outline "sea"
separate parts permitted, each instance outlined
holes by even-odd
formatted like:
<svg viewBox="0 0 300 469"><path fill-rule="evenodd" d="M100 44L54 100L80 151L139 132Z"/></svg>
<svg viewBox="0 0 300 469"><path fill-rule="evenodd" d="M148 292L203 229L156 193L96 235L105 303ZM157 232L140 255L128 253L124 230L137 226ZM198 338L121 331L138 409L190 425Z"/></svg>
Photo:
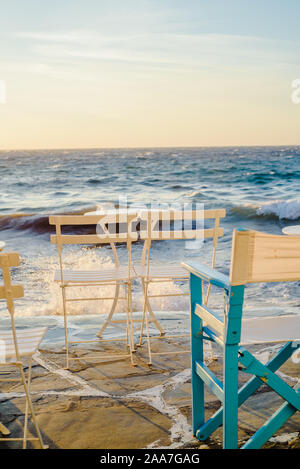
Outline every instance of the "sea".
<svg viewBox="0 0 300 469"><path fill-rule="evenodd" d="M82 214L97 208L120 205L120 196L131 205L167 204L172 205L203 204L204 209L225 208L227 214L220 224L224 227L224 236L219 239L215 268L226 273L229 269L233 228L248 228L281 235L283 227L300 223L300 146L260 147L238 147L158 148L0 151L0 240L6 243L5 251L18 251L21 257L21 266L13 271L14 282L22 283L25 290L24 298L16 301L16 318L19 325L25 327L44 323L50 328L45 340L62 340L62 309L60 288L53 282L54 271L59 267L56 246L49 243L53 229L47 221L50 214ZM300 313L299 283L251 285L247 288L244 314L248 317ZM151 263L177 263L183 260L196 259L209 265L212 252L211 240L207 240L202 247L187 249L185 241L156 241L151 248ZM70 326L75 336L83 337L88 329L91 334L98 328L110 307L110 300L69 303ZM71 246L64 249L65 268L85 270L108 268L113 264L111 246ZM169 297L153 299L153 307L166 329L188 330L188 297ZM186 283L158 284L152 290L155 294L188 291ZM143 308L143 295L139 282L135 280L133 288L133 307L136 316ZM221 312L224 302L222 293L213 289L210 296L210 306ZM133 246L133 262L139 262L143 246L141 240ZM0 308L0 326L6 327L9 321L2 301ZM122 261L126 262L126 249L122 246L117 249ZM126 306L120 302L116 313L121 316ZM73 298L92 293L78 289ZM104 296L112 292L110 286L103 289Z"/></svg>

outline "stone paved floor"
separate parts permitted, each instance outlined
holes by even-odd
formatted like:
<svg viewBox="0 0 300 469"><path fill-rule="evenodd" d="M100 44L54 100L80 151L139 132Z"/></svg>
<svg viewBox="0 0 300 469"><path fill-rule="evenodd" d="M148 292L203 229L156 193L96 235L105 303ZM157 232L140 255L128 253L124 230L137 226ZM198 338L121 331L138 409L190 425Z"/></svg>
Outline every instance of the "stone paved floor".
<svg viewBox="0 0 300 469"><path fill-rule="evenodd" d="M41 430L45 441L51 448L189 448L219 448L221 443L221 429L215 432L208 442L199 442L191 436L191 391L189 361L189 354L155 356L151 370L146 363L146 349L144 345L136 354L138 366L132 367L127 359L112 361L104 363L91 363L87 358L90 351L84 348L76 352L81 361L74 361L70 370L64 370L64 354L50 349L38 352L33 369L32 396ZM264 386L241 407L239 415L239 439L241 443L247 439L280 404L281 400ZM19 384L9 390L9 385L2 382L0 400L1 421L11 430L13 436L22 436L24 400L22 388ZM291 448L300 446L300 417L299 412L286 424L280 432L282 442L278 441L269 442L265 447ZM299 366L290 361L282 368L286 381L293 385L299 375ZM184 345L166 340L156 340L154 347L156 351L173 351ZM213 395L207 393L206 406L207 417L211 416L220 404ZM219 377L222 371L221 356L209 365ZM18 447L20 443L1 443L1 447ZM249 378L244 373L241 377L241 383ZM110 351L119 352L119 348L110 346ZM102 354L96 346L93 354Z"/></svg>

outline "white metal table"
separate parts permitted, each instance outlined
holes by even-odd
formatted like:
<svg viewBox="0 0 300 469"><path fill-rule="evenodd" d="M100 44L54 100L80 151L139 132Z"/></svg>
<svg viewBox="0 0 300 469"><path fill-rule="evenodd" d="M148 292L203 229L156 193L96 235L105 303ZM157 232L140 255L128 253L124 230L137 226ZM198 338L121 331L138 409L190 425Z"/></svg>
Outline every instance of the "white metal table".
<svg viewBox="0 0 300 469"><path fill-rule="evenodd" d="M300 235L300 225L290 225L292 226L287 226L282 229L282 232L287 235L292 235L297 236L295 235Z"/></svg>

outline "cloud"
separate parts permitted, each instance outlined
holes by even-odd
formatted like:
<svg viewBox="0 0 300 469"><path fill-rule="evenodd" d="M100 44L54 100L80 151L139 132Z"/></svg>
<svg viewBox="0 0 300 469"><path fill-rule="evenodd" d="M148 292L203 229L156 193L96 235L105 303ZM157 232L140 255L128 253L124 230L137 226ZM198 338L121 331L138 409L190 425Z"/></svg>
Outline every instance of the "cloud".
<svg viewBox="0 0 300 469"><path fill-rule="evenodd" d="M92 70L89 72L70 65L65 65L64 63L56 64L58 63L50 64L43 62L39 62L24 60L13 61L11 60L2 62L2 64L7 76L22 76L22 74L33 74L60 80L69 81L85 81L90 82L96 80L96 77Z"/></svg>
<svg viewBox="0 0 300 469"><path fill-rule="evenodd" d="M282 41L253 36L214 33L206 34L188 34L154 33L119 35L104 35L98 32L76 31L56 33L32 32L18 33L17 37L30 40L31 51L44 59L61 60L73 59L134 64L139 64L147 66L169 66L201 68L211 67L215 68L221 65L227 68L231 66L243 67L246 63L250 66L266 66L281 63L292 63L296 60L294 48L289 41Z"/></svg>
<svg viewBox="0 0 300 469"><path fill-rule="evenodd" d="M117 48L114 49L105 47L91 48L87 49L71 48L63 46L54 47L49 45L36 45L33 50L37 53L45 57L52 58L60 58L62 59L73 58L89 60L95 60L107 62L115 62L153 64L178 64L183 62L174 57L173 59L162 53L158 54L139 51L132 49L125 50Z"/></svg>
<svg viewBox="0 0 300 469"><path fill-rule="evenodd" d="M95 39L95 35L82 31L69 31L71 32L57 33L31 32L19 32L14 35L14 37L25 39L33 40L34 41L56 43L54 42L63 43L74 43L85 44L89 43Z"/></svg>
<svg viewBox="0 0 300 469"><path fill-rule="evenodd" d="M31 73L35 73L46 76L58 79L68 80L87 81L94 81L95 77L92 75L84 73L78 73L78 71L74 71L73 69L59 68L51 66L47 64L34 64L28 69Z"/></svg>

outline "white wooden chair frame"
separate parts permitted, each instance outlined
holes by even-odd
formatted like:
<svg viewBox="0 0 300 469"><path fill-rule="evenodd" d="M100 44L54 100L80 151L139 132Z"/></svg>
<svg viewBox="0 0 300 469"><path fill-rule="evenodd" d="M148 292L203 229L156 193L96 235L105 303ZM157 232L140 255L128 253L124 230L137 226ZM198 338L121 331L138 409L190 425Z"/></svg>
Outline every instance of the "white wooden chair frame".
<svg viewBox="0 0 300 469"><path fill-rule="evenodd" d="M151 276L150 251L152 240L190 240L202 238L213 238L211 267L214 268L215 263L218 238L224 234L224 229L220 227L220 219L225 217L226 213L225 209L201 210L201 215L204 219L214 219L214 227L210 228L190 229L191 230L181 229L163 231L159 229L155 230L156 224L165 221L182 222L186 220L193 222L198 221L199 217L199 211L195 210L168 210L154 211L148 210L141 213L141 220L146 223L146 229L140 231L140 238L145 241L141 261L141 266L135 266L136 273L139 277L141 281L144 295L144 302L140 334L140 340L138 346L142 346L144 329L146 326L146 336L149 360L147 365L152 366L152 355L165 355L183 353L190 353L190 350L181 350L170 352L152 352L150 340L164 338L165 332L159 323L151 306L150 302L150 298L163 297L188 296L188 293L168 293L156 295L150 295L148 290L151 283L158 283L174 281L189 281L189 275L181 268L182 272L172 273L173 265L167 266L168 273L159 277ZM152 321L160 332L160 336L150 336L149 329L149 325ZM167 339L174 338L188 337L190 334L179 334L175 335L168 335ZM205 297L205 304L207 304L210 291L210 285L209 284ZM166 266L160 265L161 270L166 272Z"/></svg>
<svg viewBox="0 0 300 469"><path fill-rule="evenodd" d="M137 233L131 230L131 225L137 215L136 213L131 213L119 215L117 211L111 218L106 214L86 216L49 216L49 223L56 226L56 235L51 235L51 242L57 245L59 260L59 281L62 291L62 296L64 320L66 359L66 366L68 369L70 360L80 360L80 357L71 357L69 351L69 346L73 344L108 342L125 341L126 345L129 349L129 353L125 354L103 355L102 359L109 360L130 357L131 364L135 366L133 355L134 349L133 329L132 306L132 280L135 276L131 259L132 242L137 240ZM80 278L83 272L79 273L77 279L70 281L67 280L66 273L63 269L62 249L64 244L110 244L112 249L115 261L115 268L107 270L107 276L104 268L101 272L103 273L101 280L84 281ZM103 325L98 333L98 340L86 340L70 341L68 337L67 312L67 303L71 301L105 301L108 300L114 300L111 309ZM73 298L67 298L66 289L82 286L94 286L99 287L109 285L115 285L115 295L111 297ZM71 226L94 225L100 225L103 231L103 235L95 234L77 235L73 235L62 234L61 227L67 225ZM119 328L121 323L126 324L126 338L121 338L103 339L102 335L104 331L110 324L118 325ZM128 252L128 263L127 268L122 270L117 253L115 243L126 243ZM112 318L119 300L126 300L126 320L113 320ZM107 224L112 223L116 224L126 222L127 226L127 233L110 233L107 228ZM99 356L85 356L85 359L94 360L99 360ZM124 296L119 296L121 285L124 289ZM91 278L98 273L90 271Z"/></svg>
<svg viewBox="0 0 300 469"><path fill-rule="evenodd" d="M31 376L32 356L43 337L47 328L42 328L41 330L31 329L28 334L36 333L36 337L33 339L27 336L26 331L16 331L14 316L15 311L14 306L14 299L20 298L24 296L24 291L22 285L13 285L11 281L10 267L17 267L20 263L20 259L18 253L0 253L0 270L2 273L4 285L0 287L0 298L5 300L10 314L11 324L11 331L0 334L0 339L5 341L7 348L6 352L12 361L8 361L0 362L0 367L16 367L20 374L20 381L24 387L26 402L23 438L17 438L9 437L10 431L0 422L0 431L4 436L0 441L23 441L23 449L26 449L27 441L38 441L42 449L48 448L43 443L42 436L38 424L31 399L30 392ZM37 436L38 437L28 437L28 423L29 413L31 414L32 420ZM23 356L28 359L28 369L27 380L24 371ZM0 381L5 382L16 381L16 378L1 378Z"/></svg>

